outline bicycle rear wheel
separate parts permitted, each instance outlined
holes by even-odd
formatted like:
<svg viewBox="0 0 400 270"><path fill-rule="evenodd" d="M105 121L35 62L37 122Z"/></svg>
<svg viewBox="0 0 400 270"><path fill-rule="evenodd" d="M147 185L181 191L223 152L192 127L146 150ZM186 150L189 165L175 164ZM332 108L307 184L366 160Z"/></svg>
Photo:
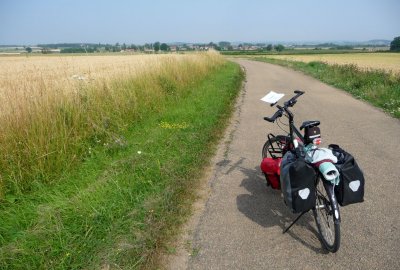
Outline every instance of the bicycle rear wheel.
<svg viewBox="0 0 400 270"><path fill-rule="evenodd" d="M339 249L340 243L340 223L339 210L335 196L333 190L333 186L329 184L324 185L323 181L319 175L317 180L316 191L316 205L313 211L317 226L319 232L320 238L325 248L329 251L335 253Z"/></svg>
<svg viewBox="0 0 400 270"><path fill-rule="evenodd" d="M268 157L277 158L282 158L288 149L289 145L288 144L290 140L288 136L280 135L275 136L271 136L269 135L267 140L264 145L262 151L262 158Z"/></svg>

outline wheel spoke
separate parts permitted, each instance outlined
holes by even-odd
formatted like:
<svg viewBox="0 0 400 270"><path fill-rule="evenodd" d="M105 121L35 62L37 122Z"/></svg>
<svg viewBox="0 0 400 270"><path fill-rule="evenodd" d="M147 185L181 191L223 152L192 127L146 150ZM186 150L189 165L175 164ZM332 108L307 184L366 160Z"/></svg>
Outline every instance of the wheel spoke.
<svg viewBox="0 0 400 270"><path fill-rule="evenodd" d="M335 223L333 213L333 208L330 201L329 197L324 187L321 179L318 179L317 189L316 194L316 204L314 212L315 219L317 224L318 230L321 236L321 239L324 245L329 250L333 252L337 251L339 243L339 226L340 225Z"/></svg>

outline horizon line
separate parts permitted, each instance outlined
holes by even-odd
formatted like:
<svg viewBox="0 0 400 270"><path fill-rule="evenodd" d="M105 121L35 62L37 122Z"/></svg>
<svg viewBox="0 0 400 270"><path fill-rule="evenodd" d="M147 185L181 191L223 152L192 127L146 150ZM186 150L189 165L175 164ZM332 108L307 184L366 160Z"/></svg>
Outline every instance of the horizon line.
<svg viewBox="0 0 400 270"><path fill-rule="evenodd" d="M103 42L49 42L27 43L23 44L17 43L0 43L0 46L31 46L35 45L60 44L93 44L112 45L118 43L121 45L124 44L135 45L139 45L152 44L156 42L164 43L169 44L179 44L177 43L186 44L208 44L212 43L217 44L220 42L238 43L246 43L255 44L260 43L265 44L288 43L298 45L317 45L327 43L333 43L337 42L344 43L365 43L377 41L386 41L390 42L391 40L383 38L373 38L375 39L363 40L348 40L344 39L330 40L277 40L255 41L232 41L221 39L223 40L203 42L199 41L191 42L187 41L177 41L161 42L159 41L135 43L133 42L118 42L113 43Z"/></svg>

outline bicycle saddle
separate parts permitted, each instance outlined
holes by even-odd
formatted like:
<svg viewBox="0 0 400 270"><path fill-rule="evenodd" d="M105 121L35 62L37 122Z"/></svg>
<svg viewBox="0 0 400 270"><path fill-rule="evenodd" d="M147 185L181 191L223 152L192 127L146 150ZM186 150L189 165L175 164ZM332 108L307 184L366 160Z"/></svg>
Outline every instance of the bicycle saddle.
<svg viewBox="0 0 400 270"><path fill-rule="evenodd" d="M316 120L311 120L313 121L304 121L300 127L300 131L301 130L304 128L312 127L317 126L320 124L320 121Z"/></svg>

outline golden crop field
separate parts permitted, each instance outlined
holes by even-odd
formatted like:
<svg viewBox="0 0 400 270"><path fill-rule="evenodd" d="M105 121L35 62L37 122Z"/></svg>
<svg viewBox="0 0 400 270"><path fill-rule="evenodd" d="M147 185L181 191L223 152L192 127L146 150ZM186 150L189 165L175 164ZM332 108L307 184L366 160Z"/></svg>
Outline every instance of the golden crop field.
<svg viewBox="0 0 400 270"><path fill-rule="evenodd" d="M38 97L51 96L55 95L59 97L76 93L83 87L104 85L116 80L122 81L142 76L148 73L158 74L175 70L179 75L182 72L175 69L180 69L189 62L196 65L197 69L206 69L208 65L213 65L222 61L220 57L201 54L192 54L190 55L146 55L92 56L41 56L23 57L19 56L9 57L0 57L0 101L2 105L0 109L0 114L16 108L20 106L26 107L32 105L32 99L37 99ZM26 101L28 104L20 104Z"/></svg>
<svg viewBox="0 0 400 270"><path fill-rule="evenodd" d="M268 55L268 58L282 59L286 60L295 61L307 62L318 61L325 62L329 64L337 64L341 65L346 64L355 64L361 68L370 69L382 69L389 72L400 73L400 54L396 53L355 53L353 54L320 54L298 55Z"/></svg>
<svg viewBox="0 0 400 270"><path fill-rule="evenodd" d="M166 97L177 95L187 86L200 80L214 69L226 62L219 54L210 52L179 55L130 55L58 56L0 57L0 199L4 190L4 186L15 191L23 190L34 177L40 175L47 175L61 171L68 164L91 151L85 145L89 140L105 143L109 140L119 141L118 136L115 132L123 129L127 122L145 117L144 112L161 108ZM52 181L46 178L42 181Z"/></svg>

